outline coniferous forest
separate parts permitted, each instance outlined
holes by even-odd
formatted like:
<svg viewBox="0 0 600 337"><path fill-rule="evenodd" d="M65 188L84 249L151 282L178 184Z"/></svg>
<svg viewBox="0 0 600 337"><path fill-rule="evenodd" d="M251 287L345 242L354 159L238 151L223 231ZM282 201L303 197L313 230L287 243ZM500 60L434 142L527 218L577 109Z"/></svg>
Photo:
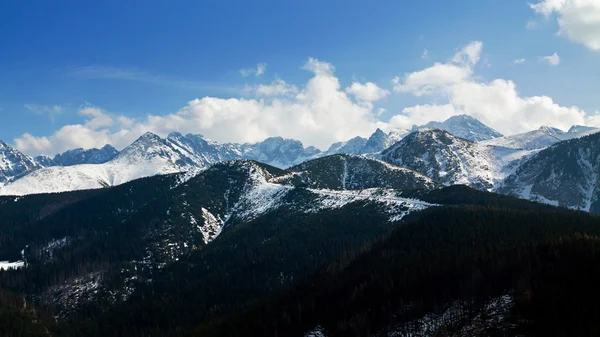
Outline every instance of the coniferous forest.
<svg viewBox="0 0 600 337"><path fill-rule="evenodd" d="M119 187L95 191L31 196L16 201L6 197L0 206L9 215L2 223L6 237L2 245L6 258L21 246L28 266L0 272L2 335L20 336L304 336L312 332L332 336L469 336L591 336L599 334L600 294L596 289L600 276L600 218L592 214L564 209L457 186L438 189L397 191L404 199L424 201L432 206L391 222L382 205L361 198L342 207L312 212L298 212L300 201L316 202L303 182L284 197L292 201L249 221L235 222L211 243L204 243L178 218L171 217L184 194L188 204L204 205L248 177L237 167L225 167L173 189L177 176L145 178ZM51 239L66 238L58 243ZM286 172L272 171L277 176Z"/></svg>

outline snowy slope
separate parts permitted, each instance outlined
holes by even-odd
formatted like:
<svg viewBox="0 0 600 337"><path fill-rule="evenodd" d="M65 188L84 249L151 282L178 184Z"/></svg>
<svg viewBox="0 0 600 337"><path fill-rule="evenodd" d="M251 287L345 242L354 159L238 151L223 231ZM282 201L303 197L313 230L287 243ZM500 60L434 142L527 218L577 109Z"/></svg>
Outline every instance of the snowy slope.
<svg viewBox="0 0 600 337"><path fill-rule="evenodd" d="M314 213L329 209L337 209L354 202L375 203L388 215L390 221L397 221L410 212L424 209L433 205L416 200L403 198L398 190L387 188L388 183L384 181L372 188L359 189L348 191L339 186L324 188L317 184L317 188L307 188L305 184L293 178L300 174L316 176L307 180L318 180L316 170L308 170L300 173L292 170L283 171L251 160L236 160L216 164L179 186L175 191L180 194L172 212L179 215L180 220L172 219L172 221L195 224L203 236L205 243L212 241L226 228L250 221L275 210L285 208L287 213L295 211L299 214ZM349 177L360 173L354 171L362 168L358 165L349 165L347 173ZM434 187L426 177L419 177L424 181L418 187ZM393 168L394 171L410 171L400 168ZM368 160L358 156L359 160ZM388 165L381 162L382 167ZM321 161L328 158L314 160Z"/></svg>
<svg viewBox="0 0 600 337"><path fill-rule="evenodd" d="M286 168L304 161L309 160L320 154L320 150L313 147L304 148L301 142L293 139L285 139L281 137L270 137L261 142L254 144L244 144L240 146L241 158L259 161L266 164L280 168Z"/></svg>
<svg viewBox="0 0 600 337"><path fill-rule="evenodd" d="M34 159L40 164L45 167L54 166L69 166L83 164L99 164L107 162L114 158L119 153L116 149L110 145L106 145L100 149L95 148L87 149L80 148L69 150L63 153L57 155L53 158L46 156L39 156Z"/></svg>
<svg viewBox="0 0 600 337"><path fill-rule="evenodd" d="M496 192L512 195L523 198L566 207L595 212L600 211L599 197L600 185L598 180L600 169L600 134L596 133L589 136L562 142L541 151L523 163L514 173L509 176L496 188Z"/></svg>
<svg viewBox="0 0 600 337"><path fill-rule="evenodd" d="M558 129L544 126L539 129L524 133L508 136L506 136L482 142L482 143L487 145L498 146L515 149L540 149L545 148L566 139L566 133Z"/></svg>
<svg viewBox="0 0 600 337"><path fill-rule="evenodd" d="M356 137L344 142L333 143L328 150L316 155L315 157L323 157L336 154L346 154L355 155L364 154L372 157L389 147L411 132L407 130L399 129L393 130L387 134L378 128L368 139L360 137Z"/></svg>
<svg viewBox="0 0 600 337"><path fill-rule="evenodd" d="M421 126L414 126L413 131L420 129L426 129L433 128L443 130L448 132L455 136L472 141L482 141L500 137L502 137L502 134L487 126L478 120L468 115L459 115L451 117L443 122L439 122L433 121Z"/></svg>
<svg viewBox="0 0 600 337"><path fill-rule="evenodd" d="M534 153L534 151L502 148L469 141L455 136L445 131L434 129L422 129L410 134L382 153L382 159L386 162L411 169L421 173L434 180L446 185L465 184L480 189L490 190L506 176L514 171L522 160Z"/></svg>
<svg viewBox="0 0 600 337"><path fill-rule="evenodd" d="M378 128L370 137L367 141L363 148L361 149L360 154L378 153L382 151L390 146L396 141L395 138L390 137L390 135L385 133L380 129ZM399 136L399 133L395 133L394 136Z"/></svg>
<svg viewBox="0 0 600 337"><path fill-rule="evenodd" d="M334 143L329 147L330 148L319 155L323 157L330 155L337 154L360 154L365 146L368 140L362 137L355 137L347 141Z"/></svg>
<svg viewBox="0 0 600 337"><path fill-rule="evenodd" d="M0 186L8 183L28 173L41 168L41 166L31 158L5 143L0 140Z"/></svg>
<svg viewBox="0 0 600 337"><path fill-rule="evenodd" d="M185 171L193 168L193 163L176 149L154 134L147 133L119 153L116 157L107 163L78 165L62 167L58 166L45 168L35 171L7 185L0 189L0 195L21 195L39 193L47 193L100 188L119 185L138 178Z"/></svg>
<svg viewBox="0 0 600 337"><path fill-rule="evenodd" d="M551 127L543 126L538 129L524 133L488 140L481 143L488 145L498 146L515 149L524 149L528 150L541 149L545 148L562 141L572 139L578 138L595 133L599 132L600 130L592 127L580 126L574 126L567 132Z"/></svg>

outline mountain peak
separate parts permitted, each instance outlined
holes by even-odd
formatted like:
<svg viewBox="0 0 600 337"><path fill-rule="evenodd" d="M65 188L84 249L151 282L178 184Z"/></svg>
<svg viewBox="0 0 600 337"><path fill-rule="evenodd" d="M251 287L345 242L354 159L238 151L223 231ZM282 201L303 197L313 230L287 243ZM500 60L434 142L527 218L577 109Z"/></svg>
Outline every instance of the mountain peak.
<svg viewBox="0 0 600 337"><path fill-rule="evenodd" d="M118 151L113 146L109 144L105 144L101 149L101 150L106 151Z"/></svg>
<svg viewBox="0 0 600 337"><path fill-rule="evenodd" d="M484 124L480 121L469 115L463 114L453 116L442 122L433 121L421 126L413 126L413 131L418 129L427 128L434 128L447 131L455 136L469 140L478 142L495 138L502 137L502 134Z"/></svg>
<svg viewBox="0 0 600 337"><path fill-rule="evenodd" d="M167 138L171 139L175 139L182 138L184 137L182 133L178 132L172 132L168 134Z"/></svg>
<svg viewBox="0 0 600 337"><path fill-rule="evenodd" d="M452 116L445 121L445 122L456 121L475 121L480 122L477 119L467 114L462 114L458 115Z"/></svg>
<svg viewBox="0 0 600 337"><path fill-rule="evenodd" d="M37 169L41 168L41 166L31 158L9 145L2 141L0 141L0 185L7 183Z"/></svg>
<svg viewBox="0 0 600 337"><path fill-rule="evenodd" d="M574 125L566 132L570 134L579 133L592 131L596 130L600 130L598 128L589 126L578 125Z"/></svg>
<svg viewBox="0 0 600 337"><path fill-rule="evenodd" d="M143 139L162 139L159 136L154 133L148 131L138 138L138 140Z"/></svg>
<svg viewBox="0 0 600 337"><path fill-rule="evenodd" d="M563 130L549 126L542 126L538 129L541 131L549 134L556 135L561 135L565 133Z"/></svg>

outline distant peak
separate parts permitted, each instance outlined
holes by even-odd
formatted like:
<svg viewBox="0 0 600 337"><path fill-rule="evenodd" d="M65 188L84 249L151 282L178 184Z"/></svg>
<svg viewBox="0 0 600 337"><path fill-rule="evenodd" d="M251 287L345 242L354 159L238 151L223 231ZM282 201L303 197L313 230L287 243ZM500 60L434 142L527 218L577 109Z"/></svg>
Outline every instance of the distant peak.
<svg viewBox="0 0 600 337"><path fill-rule="evenodd" d="M273 136L275 137L270 137L266 138L263 142L282 142L285 140L282 137L278 136Z"/></svg>
<svg viewBox="0 0 600 337"><path fill-rule="evenodd" d="M571 133L577 133L589 131L598 130L598 128L589 126L579 125L574 125L566 132Z"/></svg>
<svg viewBox="0 0 600 337"><path fill-rule="evenodd" d="M172 132L168 134L167 138L173 139L174 138L183 138L183 135L179 132Z"/></svg>
<svg viewBox="0 0 600 337"><path fill-rule="evenodd" d="M189 133L184 136L189 139L191 138L193 138L208 139L202 134L195 134ZM174 133L176 133L175 131ZM178 132L177 134L179 134Z"/></svg>
<svg viewBox="0 0 600 337"><path fill-rule="evenodd" d="M446 120L447 123L447 121L458 120L467 120L469 121L478 120L473 117L467 114L463 114L459 115L456 115L451 117Z"/></svg>
<svg viewBox="0 0 600 337"><path fill-rule="evenodd" d="M549 126L541 126L539 129L539 130L547 133L556 134L561 134L565 132L561 130L560 129Z"/></svg>
<svg viewBox="0 0 600 337"><path fill-rule="evenodd" d="M415 131L415 133L420 134L427 134L440 133L444 133L445 131L440 129L434 128L420 128Z"/></svg>
<svg viewBox="0 0 600 337"><path fill-rule="evenodd" d="M157 135L151 132L147 132L143 134L139 139L159 139L161 138Z"/></svg>

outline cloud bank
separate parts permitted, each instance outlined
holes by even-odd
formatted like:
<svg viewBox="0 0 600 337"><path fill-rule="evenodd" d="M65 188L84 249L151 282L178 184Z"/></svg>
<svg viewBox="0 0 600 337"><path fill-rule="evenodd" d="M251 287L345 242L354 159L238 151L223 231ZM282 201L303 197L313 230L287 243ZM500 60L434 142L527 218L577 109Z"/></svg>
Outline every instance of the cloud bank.
<svg viewBox="0 0 600 337"><path fill-rule="evenodd" d="M113 114L98 107L86 105L78 109L83 123L64 126L49 136L36 136L25 133L13 141L18 149L29 154L53 154L77 147L92 148L109 143L121 150L148 130L164 137L172 131L200 134L220 142L257 142L271 136L280 136L301 140L304 144L326 149L333 143L359 136L368 137L377 127L387 130L398 128L409 129L415 124L423 124L433 120L441 121L458 114L469 114L506 135L528 131L546 125L566 129L575 124L600 125L600 118L587 117L585 112L576 106L561 106L547 96L524 97L520 95L514 82L504 79L483 80L477 73L483 50L483 42L474 41L464 46L445 61L437 62L426 68L394 77L391 86L395 95L409 95L421 100L421 104L405 107L382 120L383 108L375 106L382 100L391 95L391 91L373 82L353 82L344 88L337 77L332 64L310 57L302 68L313 74L302 87L290 84L277 77L272 82L246 87L242 96L230 98L205 97L192 100L177 111L164 115L151 115L135 120L122 115Z"/></svg>
<svg viewBox="0 0 600 337"><path fill-rule="evenodd" d="M529 5L533 11L548 18L555 14L559 27L558 35L563 36L577 43L584 45L588 48L595 51L600 51L600 1L596 0L545 0Z"/></svg>

